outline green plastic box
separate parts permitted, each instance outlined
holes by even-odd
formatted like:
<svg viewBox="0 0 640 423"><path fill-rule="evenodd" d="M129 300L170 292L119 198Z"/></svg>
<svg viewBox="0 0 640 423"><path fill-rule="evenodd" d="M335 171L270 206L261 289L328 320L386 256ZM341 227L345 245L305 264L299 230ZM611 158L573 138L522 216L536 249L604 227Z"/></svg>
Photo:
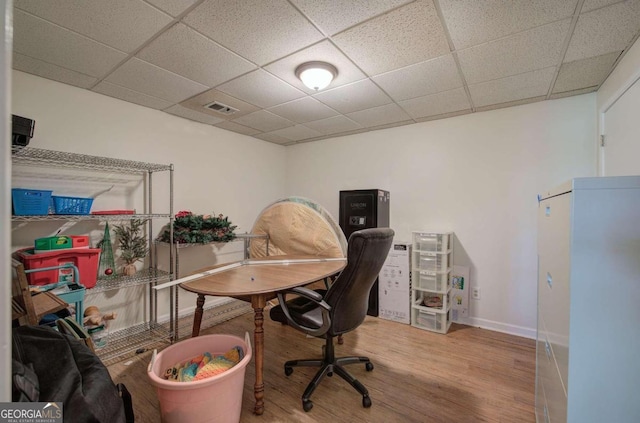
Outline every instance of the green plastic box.
<svg viewBox="0 0 640 423"><path fill-rule="evenodd" d="M53 236L51 237L40 238L35 240L35 250L48 250L65 249L72 248L72 238L67 236Z"/></svg>

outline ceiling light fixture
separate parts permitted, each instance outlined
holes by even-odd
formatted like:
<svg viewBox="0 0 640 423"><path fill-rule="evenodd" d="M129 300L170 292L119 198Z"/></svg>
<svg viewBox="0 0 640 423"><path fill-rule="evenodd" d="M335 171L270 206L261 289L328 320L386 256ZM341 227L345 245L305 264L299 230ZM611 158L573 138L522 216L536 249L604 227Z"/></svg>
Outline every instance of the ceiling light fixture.
<svg viewBox="0 0 640 423"><path fill-rule="evenodd" d="M327 87L337 75L338 73L337 69L329 63L317 61L313 61L304 63L298 66L295 71L296 76L302 81L304 85L313 90L318 91Z"/></svg>

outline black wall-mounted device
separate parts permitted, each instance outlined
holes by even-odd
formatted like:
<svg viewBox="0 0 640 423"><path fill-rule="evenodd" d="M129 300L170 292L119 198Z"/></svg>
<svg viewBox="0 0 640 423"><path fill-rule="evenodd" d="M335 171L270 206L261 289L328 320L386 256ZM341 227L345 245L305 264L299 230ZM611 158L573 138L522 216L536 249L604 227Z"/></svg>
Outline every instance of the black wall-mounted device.
<svg viewBox="0 0 640 423"><path fill-rule="evenodd" d="M12 115L12 146L27 146L34 133L35 121L31 119L15 115Z"/></svg>

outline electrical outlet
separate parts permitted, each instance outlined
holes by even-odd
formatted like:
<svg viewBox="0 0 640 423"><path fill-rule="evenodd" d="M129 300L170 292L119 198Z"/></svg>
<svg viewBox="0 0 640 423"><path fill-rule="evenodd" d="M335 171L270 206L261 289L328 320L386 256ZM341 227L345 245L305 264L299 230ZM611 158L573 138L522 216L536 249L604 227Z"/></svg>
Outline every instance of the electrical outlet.
<svg viewBox="0 0 640 423"><path fill-rule="evenodd" d="M481 298L481 292L479 287L473 287L471 290L471 295L473 299L478 300Z"/></svg>

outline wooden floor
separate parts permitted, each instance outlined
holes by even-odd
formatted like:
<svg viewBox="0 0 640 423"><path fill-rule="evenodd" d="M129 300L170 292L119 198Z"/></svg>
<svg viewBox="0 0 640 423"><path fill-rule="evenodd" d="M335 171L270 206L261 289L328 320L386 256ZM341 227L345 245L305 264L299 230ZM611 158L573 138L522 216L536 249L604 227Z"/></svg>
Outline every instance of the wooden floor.
<svg viewBox="0 0 640 423"><path fill-rule="evenodd" d="M528 339L461 325L453 325L448 335L435 334L406 325L370 317L355 331L344 336L344 344L336 347L336 355L366 355L375 365L373 372L366 372L363 365L350 365L346 368L368 388L373 405L367 409L362 407L361 396L337 375L325 378L312 396L314 406L307 414L303 411L300 398L307 384L316 372L316 368L296 368L290 377L285 376L282 365L286 360L321 356L323 340L310 338L292 328L275 323L265 316L265 360L264 369L265 391L265 413L260 416L253 415L253 386L255 378L253 362L247 365L241 422L432 422L535 422L534 407L535 341ZM115 382L123 382L132 393L136 423L161 422L160 410L154 387L149 383L146 372L151 352L146 352L131 360L111 365L109 370ZM200 332L233 334L243 337L245 332L253 333L253 313L248 313ZM211 397L211 407L224 407Z"/></svg>

